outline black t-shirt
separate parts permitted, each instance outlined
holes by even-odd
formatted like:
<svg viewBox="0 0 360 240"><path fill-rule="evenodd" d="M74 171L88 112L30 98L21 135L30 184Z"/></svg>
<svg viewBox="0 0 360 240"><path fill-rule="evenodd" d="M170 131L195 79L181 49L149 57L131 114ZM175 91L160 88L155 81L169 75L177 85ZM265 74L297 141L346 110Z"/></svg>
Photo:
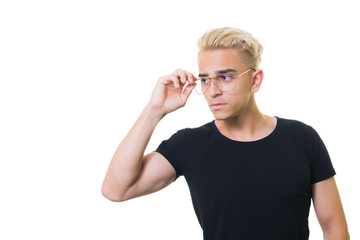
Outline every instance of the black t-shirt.
<svg viewBox="0 0 360 240"><path fill-rule="evenodd" d="M265 138L250 142L243 142L231 140L220 133L213 121L198 128L191 128L182 129L160 144L156 151L163 155L171 164L174 168L178 177L183 175L188 183L195 212L202 228L205 240L305 240L309 238L308 218L312 195L311 184L330 178L336 174L325 146L318 134L312 127L298 121L285 119L277 117L277 124L273 132Z"/></svg>

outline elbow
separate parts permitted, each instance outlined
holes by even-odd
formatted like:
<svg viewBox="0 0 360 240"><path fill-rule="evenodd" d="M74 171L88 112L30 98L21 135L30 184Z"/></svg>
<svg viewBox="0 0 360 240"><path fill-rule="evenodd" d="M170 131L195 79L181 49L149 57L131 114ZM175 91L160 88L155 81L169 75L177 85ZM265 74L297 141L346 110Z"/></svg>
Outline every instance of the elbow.
<svg viewBox="0 0 360 240"><path fill-rule="evenodd" d="M347 227L340 228L340 227L335 229L329 230L324 232L324 239L326 240L339 239L350 240L350 235Z"/></svg>
<svg viewBox="0 0 360 240"><path fill-rule="evenodd" d="M325 235L324 233L324 239L326 240L339 239L350 240L350 235L347 231L346 233L344 232L338 232L334 233Z"/></svg>
<svg viewBox="0 0 360 240"><path fill-rule="evenodd" d="M101 190L102 195L109 200L113 202L122 202L128 200L124 198L122 194L116 191L112 188L106 184L103 184Z"/></svg>

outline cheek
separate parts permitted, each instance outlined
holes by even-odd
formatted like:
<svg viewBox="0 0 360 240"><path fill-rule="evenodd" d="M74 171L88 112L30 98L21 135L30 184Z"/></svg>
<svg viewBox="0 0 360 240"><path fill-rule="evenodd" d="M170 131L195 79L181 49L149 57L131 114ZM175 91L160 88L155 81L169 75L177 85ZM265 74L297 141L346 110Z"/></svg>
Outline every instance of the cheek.
<svg viewBox="0 0 360 240"><path fill-rule="evenodd" d="M242 100L240 99L246 99L251 92L251 85L247 83L240 83L242 84L237 84L237 85L233 91L227 93L228 97L233 99L236 100L236 99L240 101Z"/></svg>
<svg viewBox="0 0 360 240"><path fill-rule="evenodd" d="M207 94L203 95L205 100L206 100L207 103L208 101L208 104L211 98L207 95L205 95Z"/></svg>
<svg viewBox="0 0 360 240"><path fill-rule="evenodd" d="M251 81L247 80L246 82L245 80L243 81L239 80L239 81L234 90L234 92L239 92L237 93L245 94L251 92Z"/></svg>
<svg viewBox="0 0 360 240"><path fill-rule="evenodd" d="M244 103L246 98L243 94L239 94L237 95L233 95L227 99L229 99L229 101L228 102L232 108L241 108L241 107Z"/></svg>
<svg viewBox="0 0 360 240"><path fill-rule="evenodd" d="M231 109L239 109L243 107L245 105L247 105L251 96L251 92L248 90L239 90L237 91L235 93L235 91L228 95L226 98Z"/></svg>

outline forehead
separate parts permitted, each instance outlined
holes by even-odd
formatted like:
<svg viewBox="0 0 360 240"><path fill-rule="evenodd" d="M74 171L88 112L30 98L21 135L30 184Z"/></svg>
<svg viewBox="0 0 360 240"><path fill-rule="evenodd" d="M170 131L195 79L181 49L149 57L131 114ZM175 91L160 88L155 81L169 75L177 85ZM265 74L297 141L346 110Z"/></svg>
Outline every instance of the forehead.
<svg viewBox="0 0 360 240"><path fill-rule="evenodd" d="M241 54L238 49L214 49L208 50L200 51L198 56L199 72L202 73L209 73L224 69L241 69L246 67L245 61L242 59Z"/></svg>

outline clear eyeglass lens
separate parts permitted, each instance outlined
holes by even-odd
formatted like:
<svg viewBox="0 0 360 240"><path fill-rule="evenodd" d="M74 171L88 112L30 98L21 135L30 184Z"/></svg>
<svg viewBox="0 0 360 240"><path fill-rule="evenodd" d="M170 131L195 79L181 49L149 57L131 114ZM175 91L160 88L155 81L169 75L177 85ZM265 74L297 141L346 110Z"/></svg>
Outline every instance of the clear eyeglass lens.
<svg viewBox="0 0 360 240"><path fill-rule="evenodd" d="M204 88L203 79L200 79L197 83L195 89L196 93L200 94L198 95L203 95L206 91L207 89Z"/></svg>
<svg viewBox="0 0 360 240"><path fill-rule="evenodd" d="M225 92L230 91L234 89L236 84L236 77L233 75L229 75L231 74L227 75L219 75L214 78L208 79L210 78L200 78L200 79L195 88L195 91L199 94L201 95L205 93L209 88L211 84L215 84L215 86L219 88L223 91Z"/></svg>
<svg viewBox="0 0 360 240"><path fill-rule="evenodd" d="M221 85L221 89L224 91L230 91L234 88L236 83L235 78L237 78L233 75L229 74L227 75L221 75L217 76L217 82Z"/></svg>

